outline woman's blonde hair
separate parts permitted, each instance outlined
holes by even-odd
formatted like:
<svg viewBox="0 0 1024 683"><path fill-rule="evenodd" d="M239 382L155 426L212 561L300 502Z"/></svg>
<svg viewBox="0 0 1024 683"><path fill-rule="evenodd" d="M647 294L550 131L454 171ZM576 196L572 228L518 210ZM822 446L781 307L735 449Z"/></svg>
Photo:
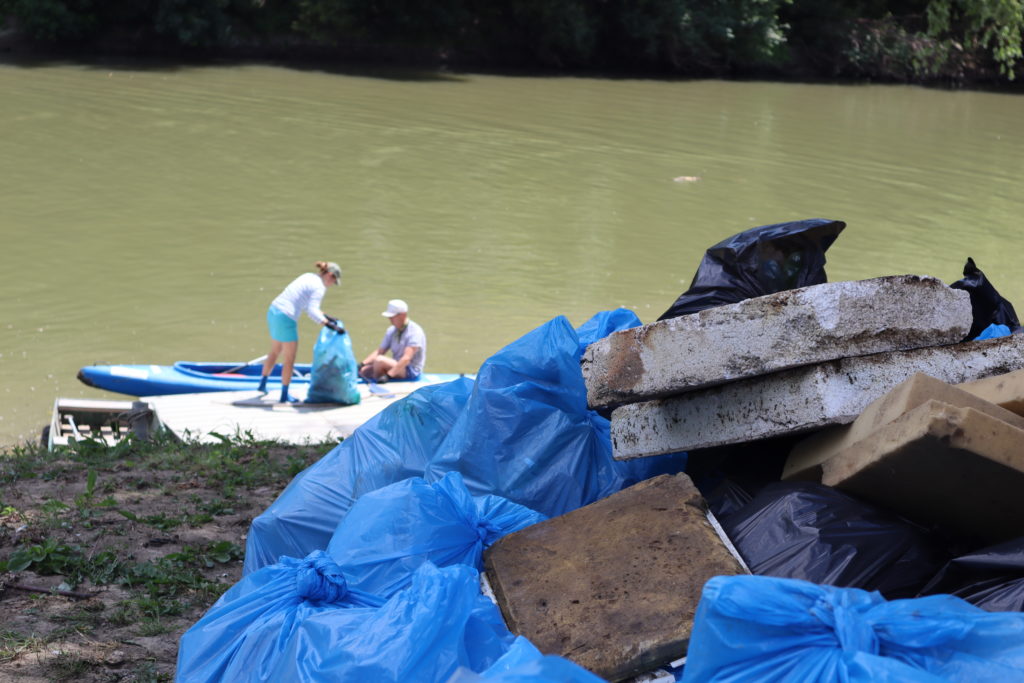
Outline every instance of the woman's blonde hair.
<svg viewBox="0 0 1024 683"><path fill-rule="evenodd" d="M337 263L331 262L318 261L314 264L321 276L329 273L333 276L336 282L340 284L341 278L341 270Z"/></svg>

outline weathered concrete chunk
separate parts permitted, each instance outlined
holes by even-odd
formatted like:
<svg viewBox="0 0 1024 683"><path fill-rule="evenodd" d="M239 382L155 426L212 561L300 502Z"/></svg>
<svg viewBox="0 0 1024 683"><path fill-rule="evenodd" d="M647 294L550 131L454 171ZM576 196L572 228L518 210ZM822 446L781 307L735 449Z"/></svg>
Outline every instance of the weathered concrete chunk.
<svg viewBox="0 0 1024 683"><path fill-rule="evenodd" d="M777 293L617 332L589 346L580 361L591 407L606 407L654 399L786 369L847 357L957 343L967 335L973 321L968 293L952 288L929 276L902 275L859 281L829 283Z"/></svg>
<svg viewBox="0 0 1024 683"><path fill-rule="evenodd" d="M794 369L655 401L621 406L612 412L611 432L615 459L626 459L735 443L806 432L826 426L851 422L873 401L918 371L954 385L1024 368L1024 335L1014 335L997 339L845 359Z"/></svg>
<svg viewBox="0 0 1024 683"><path fill-rule="evenodd" d="M684 655L704 582L712 576L745 573L708 522L704 500L685 474L652 478L595 503L504 537L485 553L485 571L510 630L527 637L544 653L561 655L611 681L623 680Z"/></svg>
<svg viewBox="0 0 1024 683"><path fill-rule="evenodd" d="M1024 430L972 408L961 408L935 401L928 401L822 463L822 482L917 521L928 524L935 523L953 532L994 543L1024 536Z"/></svg>
<svg viewBox="0 0 1024 683"><path fill-rule="evenodd" d="M1024 429L1024 418L1001 407L961 389L921 373L917 373L868 405L852 424L831 427L809 437L794 446L782 474L782 479L800 479L820 481L822 463L843 450L869 436L879 428L929 400L935 400L957 407L969 407L1006 422L1020 429Z"/></svg>
<svg viewBox="0 0 1024 683"><path fill-rule="evenodd" d="M1016 414L1024 416L1024 370L1017 371L960 384L960 388L985 400L996 404Z"/></svg>

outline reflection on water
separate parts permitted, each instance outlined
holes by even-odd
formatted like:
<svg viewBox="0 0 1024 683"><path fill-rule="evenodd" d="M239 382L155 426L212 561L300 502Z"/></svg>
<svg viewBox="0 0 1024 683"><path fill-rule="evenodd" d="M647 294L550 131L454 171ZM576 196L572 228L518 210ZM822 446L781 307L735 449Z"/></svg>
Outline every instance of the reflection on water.
<svg viewBox="0 0 1024 683"><path fill-rule="evenodd" d="M3 320L0 329L0 444L34 437L58 396L113 397L77 383L77 367L94 362L246 361L265 352L264 311L273 295L316 260L338 260L345 272L343 286L329 290L324 310L343 319L360 356L378 343L386 322L378 315L388 298L405 298L430 338L431 371L474 371L491 352L557 314L580 324L594 312L618 306L633 307L644 322L652 321L686 288L705 247L747 227L813 216L844 220L849 226L827 255L830 280L911 272L956 280L969 254L1011 302L1024 296L1018 265L1024 148L1019 132L1024 102L1019 96L895 87L441 75L429 78L384 78L254 66L126 71L82 66L0 67L0 229L3 239ZM310 359L314 327L301 323L300 359Z"/></svg>

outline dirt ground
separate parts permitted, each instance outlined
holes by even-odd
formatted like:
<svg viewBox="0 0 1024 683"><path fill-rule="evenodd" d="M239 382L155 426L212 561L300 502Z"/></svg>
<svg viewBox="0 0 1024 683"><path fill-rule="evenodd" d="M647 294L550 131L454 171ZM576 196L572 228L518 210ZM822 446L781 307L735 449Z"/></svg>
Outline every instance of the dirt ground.
<svg viewBox="0 0 1024 683"><path fill-rule="evenodd" d="M24 447L0 454L0 625L0 681L173 681L179 638L224 591L240 579L247 531L251 520L265 510L296 473L333 448L332 444L295 447L264 444L237 438L215 447L171 444L103 448L93 445L53 455L40 448Z"/></svg>

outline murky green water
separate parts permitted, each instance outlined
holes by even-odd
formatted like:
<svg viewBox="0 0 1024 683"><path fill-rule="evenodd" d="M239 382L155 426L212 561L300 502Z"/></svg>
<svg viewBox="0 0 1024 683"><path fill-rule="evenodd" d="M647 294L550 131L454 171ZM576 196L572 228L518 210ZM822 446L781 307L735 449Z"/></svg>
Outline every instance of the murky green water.
<svg viewBox="0 0 1024 683"><path fill-rule="evenodd" d="M1016 96L885 86L850 86L403 74L347 75L264 67L131 70L76 66L0 66L0 288L0 444L35 438L58 396L115 397L77 383L76 369L92 362L172 362L176 360L247 360L266 352L265 308L281 288L318 259L340 261L345 272L343 287L328 291L324 309L345 321L360 356L378 343L385 322L379 315L387 298L404 297L429 335L429 370L473 371L496 349L559 313L578 325L596 311L626 305L651 322L686 288L705 247L746 227L807 217L842 219L849 225L828 254L831 281L901 273L931 274L952 283L970 254L1005 296L1024 308L1024 276L1020 270L1024 99ZM314 325L301 323L300 361L310 359ZM700 176L698 182L672 182L678 176Z"/></svg>

